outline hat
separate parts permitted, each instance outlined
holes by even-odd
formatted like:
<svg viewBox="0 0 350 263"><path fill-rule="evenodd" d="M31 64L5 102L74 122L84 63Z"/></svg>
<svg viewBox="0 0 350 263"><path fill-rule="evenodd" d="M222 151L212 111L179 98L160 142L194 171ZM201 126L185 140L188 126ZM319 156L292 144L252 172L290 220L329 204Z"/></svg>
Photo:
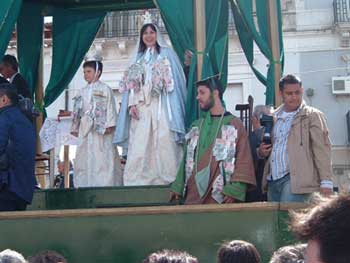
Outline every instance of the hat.
<svg viewBox="0 0 350 263"><path fill-rule="evenodd" d="M93 61L102 62L103 58L101 53L102 52L96 49L94 49L89 51L88 51L85 56L84 59L85 62Z"/></svg>
<svg viewBox="0 0 350 263"><path fill-rule="evenodd" d="M222 90L222 86L220 81L220 77L221 75L219 72L218 74L207 77L197 81L195 86L204 85L211 89L212 90L217 89Z"/></svg>

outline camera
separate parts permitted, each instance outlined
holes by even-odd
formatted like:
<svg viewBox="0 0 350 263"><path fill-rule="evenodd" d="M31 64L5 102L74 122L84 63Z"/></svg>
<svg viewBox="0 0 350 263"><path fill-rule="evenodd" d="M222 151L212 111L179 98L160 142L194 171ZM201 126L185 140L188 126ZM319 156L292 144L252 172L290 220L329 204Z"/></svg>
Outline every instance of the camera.
<svg viewBox="0 0 350 263"><path fill-rule="evenodd" d="M272 144L271 135L273 127L273 122L274 124L273 118L274 117L269 115L263 114L262 115L260 119L260 123L264 128L264 133L263 137L262 142L266 144Z"/></svg>

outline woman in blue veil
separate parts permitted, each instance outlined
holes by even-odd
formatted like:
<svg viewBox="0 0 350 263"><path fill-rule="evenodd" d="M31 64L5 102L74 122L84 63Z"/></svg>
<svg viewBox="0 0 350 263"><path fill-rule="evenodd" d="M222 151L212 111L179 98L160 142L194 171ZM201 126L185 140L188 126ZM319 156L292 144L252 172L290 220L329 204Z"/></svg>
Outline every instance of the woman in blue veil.
<svg viewBox="0 0 350 263"><path fill-rule="evenodd" d="M123 90L122 104L118 118L116 131L113 143L128 149L127 160L124 172L124 185L166 185L174 181L183 153L182 143L184 142L185 130L184 121L185 117L186 83L182 66L176 54L166 43L157 27L146 18L140 33L138 47L122 82Z"/></svg>

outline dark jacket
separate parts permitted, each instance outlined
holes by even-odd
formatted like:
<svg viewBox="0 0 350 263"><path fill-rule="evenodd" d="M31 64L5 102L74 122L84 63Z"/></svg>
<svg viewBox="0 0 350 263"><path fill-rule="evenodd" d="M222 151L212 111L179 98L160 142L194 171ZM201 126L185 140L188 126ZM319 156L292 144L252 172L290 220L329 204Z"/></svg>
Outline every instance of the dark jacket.
<svg viewBox="0 0 350 263"><path fill-rule="evenodd" d="M260 159L257 155L257 149L260 145L262 141L264 130L263 126L262 128L255 130L250 134L249 139L253 160L257 184L257 188L253 191L247 192L246 201L248 202L252 202L267 201L267 197L265 193L263 193L262 188L262 181L264 170L265 163L265 159Z"/></svg>
<svg viewBox="0 0 350 263"><path fill-rule="evenodd" d="M35 162L36 140L35 130L32 124L20 111L16 106L7 106L0 109L0 155L6 154L8 161L8 167L6 170L0 171L0 183L2 183L2 187L7 187L9 191L13 192L19 197L29 203L31 203L36 182L35 175Z"/></svg>
<svg viewBox="0 0 350 263"><path fill-rule="evenodd" d="M22 76L20 73L17 73L12 82L16 87L17 89L18 95L22 95L23 97L33 99L32 95L31 94L29 86L26 81Z"/></svg>

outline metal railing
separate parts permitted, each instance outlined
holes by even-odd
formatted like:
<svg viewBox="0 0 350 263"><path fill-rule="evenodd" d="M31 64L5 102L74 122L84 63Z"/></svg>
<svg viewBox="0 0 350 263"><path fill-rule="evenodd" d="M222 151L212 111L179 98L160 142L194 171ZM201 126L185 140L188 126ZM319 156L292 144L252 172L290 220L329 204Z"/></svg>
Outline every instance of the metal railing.
<svg viewBox="0 0 350 263"><path fill-rule="evenodd" d="M97 38L105 38L128 37L134 37L138 36L142 24L141 15L145 12L142 10L131 10L127 11L109 12L106 17L97 35ZM148 11L151 13L153 22L156 23L161 33L165 34L167 33L159 11L156 9L149 9ZM229 9L229 30L232 30L234 28L234 24L232 14Z"/></svg>
<svg viewBox="0 0 350 263"><path fill-rule="evenodd" d="M127 37L133 37L138 36L140 29L142 24L141 17L144 11L140 10L130 10L132 11L127 11L109 12L106 17L97 35L97 38L104 38ZM157 9L149 9L148 11L151 13L153 22L156 23L159 29L162 33L166 33L165 27L160 15Z"/></svg>
<svg viewBox="0 0 350 263"><path fill-rule="evenodd" d="M334 0L333 3L334 16L334 20L335 24L344 23L350 23L350 0Z"/></svg>

